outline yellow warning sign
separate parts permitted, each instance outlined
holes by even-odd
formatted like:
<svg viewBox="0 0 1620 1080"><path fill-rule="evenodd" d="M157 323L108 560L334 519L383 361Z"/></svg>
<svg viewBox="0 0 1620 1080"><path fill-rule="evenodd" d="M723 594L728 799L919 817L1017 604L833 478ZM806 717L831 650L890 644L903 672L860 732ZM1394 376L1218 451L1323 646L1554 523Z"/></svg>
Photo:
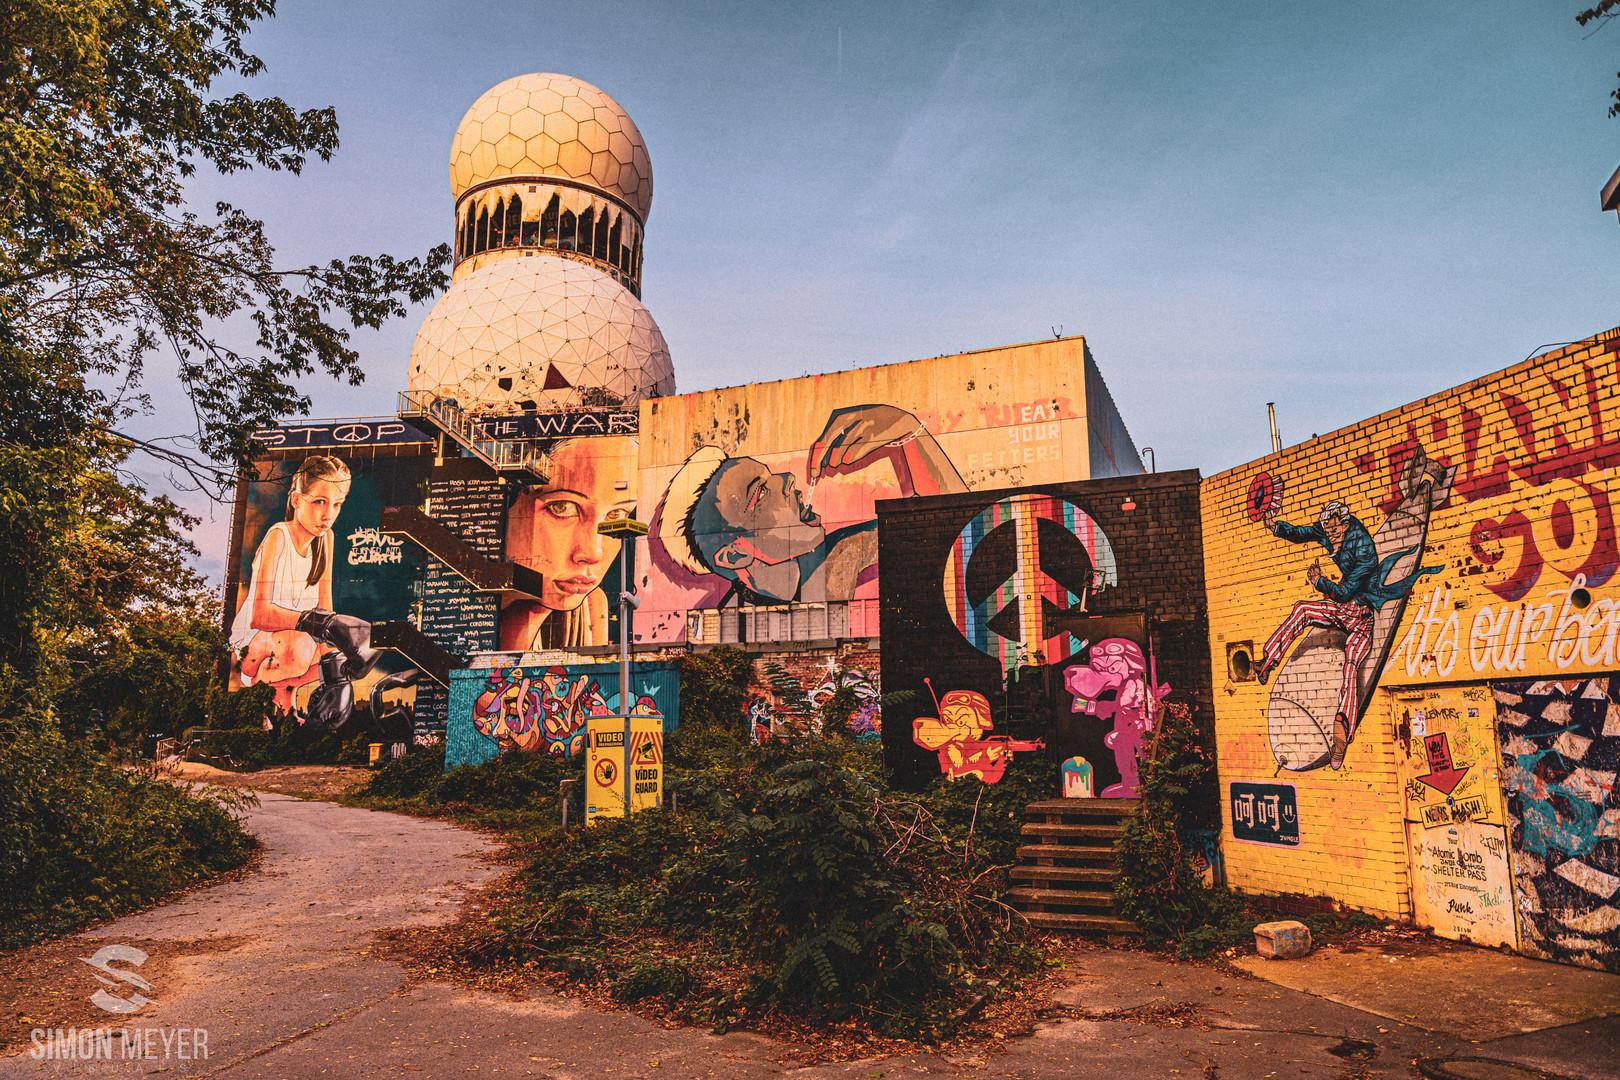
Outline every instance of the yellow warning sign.
<svg viewBox="0 0 1620 1080"><path fill-rule="evenodd" d="M592 717L587 720L587 758L586 819L589 824L600 818L615 818L624 816L624 720L616 717ZM663 757L663 720L660 716L631 716L630 777L632 812L659 807L662 801Z"/></svg>

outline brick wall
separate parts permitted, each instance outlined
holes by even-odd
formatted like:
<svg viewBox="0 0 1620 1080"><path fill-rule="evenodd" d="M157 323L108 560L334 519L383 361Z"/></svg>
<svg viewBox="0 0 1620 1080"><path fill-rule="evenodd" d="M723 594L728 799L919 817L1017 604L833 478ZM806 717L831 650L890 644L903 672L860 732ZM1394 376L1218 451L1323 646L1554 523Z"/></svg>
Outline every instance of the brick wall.
<svg viewBox="0 0 1620 1080"><path fill-rule="evenodd" d="M1619 329L1582 341L1206 479L1202 499L1218 753L1223 794L1232 781L1295 784L1301 837L1297 849L1228 842L1224 858L1230 883L1255 892L1317 894L1388 916L1411 912L1406 836L1397 764L1413 753L1410 732L1403 739L1391 708L1391 689L1515 678L1574 678L1615 669L1620 608L1613 471L1620 463ZM1439 569L1417 580L1409 598L1381 607L1372 655L1375 690L1340 770L1298 754L1273 703L1280 684L1262 686L1229 661L1236 649L1254 657L1299 601L1320 599L1305 577L1316 558L1331 578L1339 576L1324 549L1277 538L1250 511L1249 495L1261 473L1282 482L1281 519L1299 526L1313 524L1325 502L1340 501L1376 536L1403 513L1403 498L1416 480L1414 461L1426 464L1433 497L1421 552L1395 564L1391 581L1420 566ZM1329 712L1339 697L1337 673L1324 669L1314 686L1300 686L1301 711ZM1231 806L1223 797L1225 837L1231 840Z"/></svg>
<svg viewBox="0 0 1620 1080"><path fill-rule="evenodd" d="M912 720L938 713L923 678L927 677L938 694L955 689L976 690L991 701L999 735L1050 739L1056 793L1056 764L1074 751L1088 758L1097 772L1097 791L1118 778L1112 753L1102 745L1108 724L1070 711L1073 698L1064 688L1063 670L1073 661L1046 663L1044 650L1010 689L1003 683L1003 657L975 648L959 630L947 605L944 577L952 549L964 528L987 507L1013 494L1049 495L1082 509L1107 538L1116 564L1117 582L1088 597L1087 613L1102 616L1144 615L1159 682L1172 686L1171 700L1187 701L1205 723L1211 714L1207 626L1204 609L1198 473L1185 471L879 503L879 558L884 567L880 599L884 636L883 693L911 690L918 696L889 708L884 729L885 755L902 785L921 785L940 772L936 755L912 743ZM1016 657L1016 643L991 646ZM1053 649L1054 641L1037 643L1037 650Z"/></svg>

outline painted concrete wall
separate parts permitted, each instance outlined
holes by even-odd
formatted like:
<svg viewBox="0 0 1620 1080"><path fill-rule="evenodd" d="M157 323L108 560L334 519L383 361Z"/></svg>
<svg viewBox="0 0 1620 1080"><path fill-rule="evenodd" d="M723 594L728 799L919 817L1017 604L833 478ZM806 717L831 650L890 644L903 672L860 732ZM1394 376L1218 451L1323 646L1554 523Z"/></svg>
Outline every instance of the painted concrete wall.
<svg viewBox="0 0 1620 1080"><path fill-rule="evenodd" d="M1104 475L1140 472L1142 464L1082 338L1074 337L863 369L714 390L642 403L638 517L651 524L650 561L638 581L644 600L635 631L639 641L717 640L718 620L688 617L727 606L789 609L794 605L837 605L848 637L874 637L877 587L876 501L1082 479L1101 469Z"/></svg>
<svg viewBox="0 0 1620 1080"><path fill-rule="evenodd" d="M1228 878L1235 886L1253 891L1321 895L1389 916L1412 914L1411 849L1404 812L1406 784L1445 774L1439 763L1424 761L1422 776L1411 776L1413 704L1429 686L1500 687L1504 680L1581 680L1620 669L1620 557L1614 519L1620 448L1620 331L1616 329L1206 479L1201 496ZM1620 812L1607 742L1596 738L1564 747L1562 769L1585 769L1579 817L1593 833L1584 865L1604 878L1570 872L1599 887L1619 886ZM1233 785L1284 785L1277 806L1295 806L1297 837L1256 835ZM1517 761L1546 748L1494 746L1475 767L1505 775ZM1333 531L1318 522L1331 503L1341 503L1351 521L1328 512ZM1495 692L1477 695L1486 714L1501 705ZM1456 809L1457 820L1509 824ZM1541 901L1519 888L1515 902L1522 908Z"/></svg>

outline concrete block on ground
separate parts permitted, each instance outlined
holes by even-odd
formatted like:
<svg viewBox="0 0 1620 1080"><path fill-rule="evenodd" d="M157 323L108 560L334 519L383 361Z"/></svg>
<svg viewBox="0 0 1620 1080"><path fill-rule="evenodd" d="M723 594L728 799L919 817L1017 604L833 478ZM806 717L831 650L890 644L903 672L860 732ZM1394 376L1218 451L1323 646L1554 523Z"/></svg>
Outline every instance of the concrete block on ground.
<svg viewBox="0 0 1620 1080"><path fill-rule="evenodd" d="M1289 920L1259 924L1255 927L1256 947L1260 956L1269 959L1296 959L1308 955L1313 947L1309 928L1300 922Z"/></svg>

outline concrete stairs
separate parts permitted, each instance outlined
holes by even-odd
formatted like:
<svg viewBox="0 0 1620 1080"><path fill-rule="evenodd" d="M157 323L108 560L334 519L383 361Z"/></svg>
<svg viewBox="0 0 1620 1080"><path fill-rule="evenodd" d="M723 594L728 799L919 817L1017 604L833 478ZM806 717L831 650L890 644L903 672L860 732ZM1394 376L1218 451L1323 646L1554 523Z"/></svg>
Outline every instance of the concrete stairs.
<svg viewBox="0 0 1620 1080"><path fill-rule="evenodd" d="M1113 844L1123 832L1123 819L1136 811L1138 799L1053 799L1029 804L1021 832L1029 841L1016 849L1020 863L1009 871L1014 886L1007 894L1007 902L1037 928L1138 934L1139 927L1116 913L1113 900L1114 864Z"/></svg>

